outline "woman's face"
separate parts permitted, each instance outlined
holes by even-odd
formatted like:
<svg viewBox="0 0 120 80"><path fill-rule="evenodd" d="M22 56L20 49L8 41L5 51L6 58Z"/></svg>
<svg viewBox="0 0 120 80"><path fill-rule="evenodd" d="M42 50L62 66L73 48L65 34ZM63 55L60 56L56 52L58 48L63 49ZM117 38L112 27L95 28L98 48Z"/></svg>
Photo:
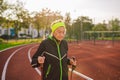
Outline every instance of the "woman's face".
<svg viewBox="0 0 120 80"><path fill-rule="evenodd" d="M61 39L62 41L65 36L66 32L66 31L64 27L60 27L58 28L54 31L53 35L56 39L61 41Z"/></svg>

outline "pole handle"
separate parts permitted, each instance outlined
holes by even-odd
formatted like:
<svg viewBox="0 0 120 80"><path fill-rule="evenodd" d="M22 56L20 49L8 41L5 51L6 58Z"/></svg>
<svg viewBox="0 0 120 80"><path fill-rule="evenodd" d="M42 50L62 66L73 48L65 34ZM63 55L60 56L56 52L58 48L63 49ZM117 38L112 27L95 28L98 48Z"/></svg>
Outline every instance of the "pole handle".
<svg viewBox="0 0 120 80"><path fill-rule="evenodd" d="M72 65L72 71L77 67L74 65ZM76 59L73 55L72 59L75 61L76 61Z"/></svg>

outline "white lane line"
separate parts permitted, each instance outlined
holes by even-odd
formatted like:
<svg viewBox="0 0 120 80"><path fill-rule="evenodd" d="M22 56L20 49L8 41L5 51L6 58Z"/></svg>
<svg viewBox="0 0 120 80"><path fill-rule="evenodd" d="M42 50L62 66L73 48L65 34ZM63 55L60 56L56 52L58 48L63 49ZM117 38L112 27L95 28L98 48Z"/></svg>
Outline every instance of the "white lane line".
<svg viewBox="0 0 120 80"><path fill-rule="evenodd" d="M28 52L28 58L31 64L32 59L31 61L31 58L30 53L32 49L33 48L37 46L39 45L37 45L32 47L31 47ZM40 76L41 76L41 71L37 68L35 68L35 69Z"/></svg>
<svg viewBox="0 0 120 80"><path fill-rule="evenodd" d="M87 80L93 80L93 79L81 73L74 70L73 73ZM30 53L32 49L33 48L37 46L34 46L30 48L28 52L28 57L31 64L32 59L31 61L31 58ZM40 76L41 76L41 71L37 68L35 68L35 69ZM73 69L69 68L69 72L70 71Z"/></svg>
<svg viewBox="0 0 120 80"><path fill-rule="evenodd" d="M13 56L15 53L23 48L28 47L26 46L24 47L22 47L16 50L10 55L5 64L4 67L2 74L1 80L5 80L7 67L8 67L8 64L10 60Z"/></svg>
<svg viewBox="0 0 120 80"><path fill-rule="evenodd" d="M87 80L93 80L93 79L85 75L74 70L73 71L73 73ZM70 68L69 67L69 71L73 70Z"/></svg>

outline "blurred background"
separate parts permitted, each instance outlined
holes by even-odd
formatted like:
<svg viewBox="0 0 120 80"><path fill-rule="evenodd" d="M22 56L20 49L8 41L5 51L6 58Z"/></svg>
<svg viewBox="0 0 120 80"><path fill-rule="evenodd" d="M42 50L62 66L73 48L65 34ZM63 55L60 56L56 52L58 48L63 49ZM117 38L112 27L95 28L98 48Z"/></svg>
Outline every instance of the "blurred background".
<svg viewBox="0 0 120 80"><path fill-rule="evenodd" d="M43 39L47 38L51 31L50 30L50 26L51 22L57 19L63 19L65 22L67 30L67 33L65 39L69 42L74 41L79 42L91 40L94 41L94 45L96 40L111 40L114 46L114 41L119 41L120 39L120 8L119 10L120 4L119 6L120 1L118 0L93 0L87 1L89 0L73 0L75 1L69 0L59 0L61 1L55 0L0 0L0 50L7 48L7 47L22 44L37 42L39 42Z"/></svg>

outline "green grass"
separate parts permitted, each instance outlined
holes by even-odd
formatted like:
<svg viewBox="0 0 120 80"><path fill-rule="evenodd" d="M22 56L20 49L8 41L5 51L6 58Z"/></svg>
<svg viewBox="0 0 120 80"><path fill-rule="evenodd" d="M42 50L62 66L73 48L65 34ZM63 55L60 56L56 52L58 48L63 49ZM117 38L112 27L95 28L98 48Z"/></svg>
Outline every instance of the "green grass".
<svg viewBox="0 0 120 80"><path fill-rule="evenodd" d="M41 39L23 39L21 40L11 40L7 41L9 42L5 41L1 43L0 44L0 50L5 50L3 49L9 48L15 46L21 45L25 44L36 43L41 41Z"/></svg>

